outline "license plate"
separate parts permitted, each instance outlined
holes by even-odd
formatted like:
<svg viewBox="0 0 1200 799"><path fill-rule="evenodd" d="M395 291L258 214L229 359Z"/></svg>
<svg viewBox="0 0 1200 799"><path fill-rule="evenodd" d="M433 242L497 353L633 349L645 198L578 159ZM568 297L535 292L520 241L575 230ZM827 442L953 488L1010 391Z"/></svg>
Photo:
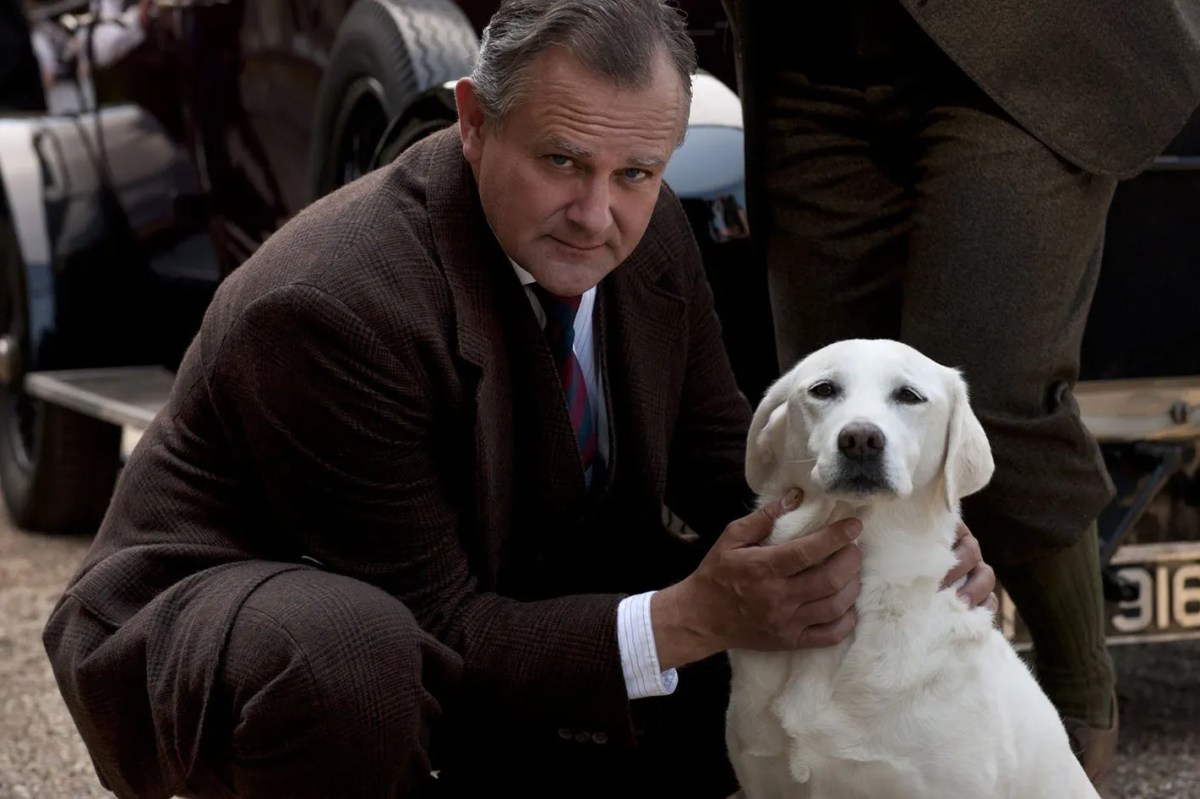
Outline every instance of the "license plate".
<svg viewBox="0 0 1200 799"><path fill-rule="evenodd" d="M1139 589L1135 600L1106 604L1106 634L1109 644L1123 644L1173 641L1200 637L1200 542L1189 541L1148 544L1130 544L1118 549L1111 561L1118 574ZM1029 647L1028 633L1011 599L1001 589L1001 629L1019 650Z"/></svg>

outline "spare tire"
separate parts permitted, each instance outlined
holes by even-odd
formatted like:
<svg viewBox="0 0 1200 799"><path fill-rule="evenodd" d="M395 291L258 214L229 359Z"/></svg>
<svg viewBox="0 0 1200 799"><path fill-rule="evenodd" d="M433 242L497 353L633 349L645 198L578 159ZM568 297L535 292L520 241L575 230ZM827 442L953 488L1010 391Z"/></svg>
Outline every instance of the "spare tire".
<svg viewBox="0 0 1200 799"><path fill-rule="evenodd" d="M379 142L370 166L372 169L389 163L410 146L431 134L456 123L457 119L456 103L453 90L442 86L437 86L420 95L404 113L393 120Z"/></svg>
<svg viewBox="0 0 1200 799"><path fill-rule="evenodd" d="M409 105L428 88L470 74L478 48L478 39L469 21L455 3L444 0L359 0L348 12L339 27L317 95L310 165L310 199L318 198L368 172L375 162L378 145L391 122L408 110Z"/></svg>

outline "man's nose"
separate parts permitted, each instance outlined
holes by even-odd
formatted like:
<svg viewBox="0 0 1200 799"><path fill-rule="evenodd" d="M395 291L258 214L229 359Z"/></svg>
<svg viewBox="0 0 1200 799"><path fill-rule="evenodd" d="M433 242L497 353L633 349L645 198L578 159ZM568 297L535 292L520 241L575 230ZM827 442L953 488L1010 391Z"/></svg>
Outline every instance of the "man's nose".
<svg viewBox="0 0 1200 799"><path fill-rule="evenodd" d="M882 430L874 424L858 422L847 424L840 432L838 436L838 448L842 455L852 460L863 461L878 457L884 450L886 438Z"/></svg>
<svg viewBox="0 0 1200 799"><path fill-rule="evenodd" d="M608 229L612 221L610 187L607 178L595 177L582 181L576 198L568 209L567 218L589 235L598 235Z"/></svg>

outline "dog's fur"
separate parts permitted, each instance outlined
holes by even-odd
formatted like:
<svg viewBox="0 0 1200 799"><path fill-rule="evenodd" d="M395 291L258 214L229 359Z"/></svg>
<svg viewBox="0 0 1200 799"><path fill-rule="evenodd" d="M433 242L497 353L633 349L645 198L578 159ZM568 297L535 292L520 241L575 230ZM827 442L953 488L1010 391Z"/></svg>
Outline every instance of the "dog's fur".
<svg viewBox="0 0 1200 799"><path fill-rule="evenodd" d="M778 519L766 545L793 540L850 515L862 519L862 591L856 604L857 626L848 639L831 647L785 652L731 651L732 688L727 720L728 751L746 799L936 799L956 797L1079 799L1098 796L1073 753L1058 714L985 608L969 609L953 588L938 590L955 559L952 554L961 498L984 488L995 468L986 434L970 406L967 387L959 373L896 341L859 339L835 343L806 357L772 386L755 413L748 440L746 475L763 504L798 486L806 493L801 506ZM848 425L874 425L879 436L854 458L853 437L838 444Z"/></svg>

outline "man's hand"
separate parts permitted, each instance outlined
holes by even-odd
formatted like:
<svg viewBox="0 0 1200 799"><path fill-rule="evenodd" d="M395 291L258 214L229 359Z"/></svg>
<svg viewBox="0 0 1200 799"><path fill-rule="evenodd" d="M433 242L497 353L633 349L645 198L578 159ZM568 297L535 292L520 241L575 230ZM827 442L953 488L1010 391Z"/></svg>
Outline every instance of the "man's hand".
<svg viewBox="0 0 1200 799"><path fill-rule="evenodd" d="M956 539L952 550L957 560L956 564L945 577L941 587L948 588L961 578L966 577L964 584L958 589L958 595L972 607L983 605L994 614L999 610L999 600L994 592L996 583L995 574L991 566L983 562L979 543L970 532L966 525L960 522L957 531Z"/></svg>
<svg viewBox="0 0 1200 799"><path fill-rule="evenodd" d="M661 669L670 669L731 648L778 650L828 646L844 640L855 624L853 606L860 589L860 549L852 543L863 530L857 518L844 520L799 539L772 546L758 546L770 533L777 517L799 505L800 495L796 490L793 495L756 511L730 524L694 572L678 584L657 592L651 600L651 614Z"/></svg>

